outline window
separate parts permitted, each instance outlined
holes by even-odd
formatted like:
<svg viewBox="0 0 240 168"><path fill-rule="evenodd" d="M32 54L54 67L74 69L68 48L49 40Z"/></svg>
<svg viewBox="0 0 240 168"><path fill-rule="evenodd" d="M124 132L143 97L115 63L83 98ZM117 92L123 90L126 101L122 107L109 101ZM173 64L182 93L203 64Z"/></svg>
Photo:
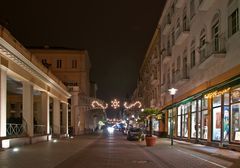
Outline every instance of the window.
<svg viewBox="0 0 240 168"><path fill-rule="evenodd" d="M55 67L60 68L62 67L62 60L57 60L57 66Z"/></svg>
<svg viewBox="0 0 240 168"><path fill-rule="evenodd" d="M188 117L189 119L188 113L190 109L190 103L186 103L188 104L183 105L183 109L181 110L183 110L182 119L182 133L183 137L186 137L187 139L188 135Z"/></svg>
<svg viewBox="0 0 240 168"><path fill-rule="evenodd" d="M238 7L228 18L228 27L229 37L236 33L239 29L239 18Z"/></svg>
<svg viewBox="0 0 240 168"><path fill-rule="evenodd" d="M180 67L181 63L180 56L178 56L177 59L177 67L176 71L180 71Z"/></svg>
<svg viewBox="0 0 240 168"><path fill-rule="evenodd" d="M200 127L199 132L200 130L200 138L203 139L207 139L208 137L208 99L206 98L204 98L200 101L201 105L201 111L199 115L200 117L198 118L202 118L199 120L201 120Z"/></svg>
<svg viewBox="0 0 240 168"><path fill-rule="evenodd" d="M171 6L171 15L173 16L175 12L175 4L174 2Z"/></svg>
<svg viewBox="0 0 240 168"><path fill-rule="evenodd" d="M175 65L176 64L172 63L172 83L175 83Z"/></svg>
<svg viewBox="0 0 240 168"><path fill-rule="evenodd" d="M175 45L175 30L173 26L172 33L172 46Z"/></svg>
<svg viewBox="0 0 240 168"><path fill-rule="evenodd" d="M183 13L183 19L182 17L183 21L182 19L183 25L183 31L187 31L188 30L188 26L187 17L186 8L184 8Z"/></svg>
<svg viewBox="0 0 240 168"><path fill-rule="evenodd" d="M219 15L218 13L213 17L212 26L212 48L213 52L217 52L220 51L220 38L219 40L220 34L220 30L219 19Z"/></svg>
<svg viewBox="0 0 240 168"><path fill-rule="evenodd" d="M205 29L202 29L200 36L200 62L203 62L206 58L206 33Z"/></svg>
<svg viewBox="0 0 240 168"><path fill-rule="evenodd" d="M196 135L197 131L196 133L197 129L196 131L197 127L197 118L196 114L197 108L196 109L197 105L197 101L195 100L196 101L192 101L191 112L191 138L196 138Z"/></svg>
<svg viewBox="0 0 240 168"><path fill-rule="evenodd" d="M167 81L167 86L170 87L170 68L168 68L167 73L167 80L166 83Z"/></svg>
<svg viewBox="0 0 240 168"><path fill-rule="evenodd" d="M182 106L179 106L178 109L178 116L177 121L178 119L178 124L177 127L178 125L177 130L177 136L181 136L182 124L181 126L182 114Z"/></svg>
<svg viewBox="0 0 240 168"><path fill-rule="evenodd" d="M231 141L236 143L240 143L240 88L237 88L233 90L231 94Z"/></svg>
<svg viewBox="0 0 240 168"><path fill-rule="evenodd" d="M192 0L190 2L190 18L192 19L195 14L195 2L196 1Z"/></svg>
<svg viewBox="0 0 240 168"><path fill-rule="evenodd" d="M196 65L196 61L195 50L195 41L192 41L191 46L191 57L190 55L191 59L191 68L192 68Z"/></svg>
<svg viewBox="0 0 240 168"><path fill-rule="evenodd" d="M213 110L212 114L213 116L212 123L213 121L212 126L213 126L212 139L216 141L220 141L221 139L221 112L222 114L221 109L221 95L219 95L214 97L213 98Z"/></svg>
<svg viewBox="0 0 240 168"><path fill-rule="evenodd" d="M77 60L72 60L72 68L75 69L77 68Z"/></svg>
<svg viewBox="0 0 240 168"><path fill-rule="evenodd" d="M178 38L181 32L180 27L180 18L177 19L176 32L176 38Z"/></svg>
<svg viewBox="0 0 240 168"><path fill-rule="evenodd" d="M182 69L182 74L184 79L187 79L188 77L188 70L187 55L187 50L185 50L183 54L183 59L182 66L183 64Z"/></svg>

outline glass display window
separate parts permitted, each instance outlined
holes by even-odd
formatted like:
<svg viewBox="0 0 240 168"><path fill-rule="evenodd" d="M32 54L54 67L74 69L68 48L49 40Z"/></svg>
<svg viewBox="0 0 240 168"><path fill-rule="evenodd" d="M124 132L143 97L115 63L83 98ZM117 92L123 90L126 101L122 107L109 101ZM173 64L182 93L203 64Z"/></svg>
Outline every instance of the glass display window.
<svg viewBox="0 0 240 168"><path fill-rule="evenodd" d="M170 135L171 129L171 125L172 113L172 109L169 109L168 112L168 135Z"/></svg>
<svg viewBox="0 0 240 168"><path fill-rule="evenodd" d="M181 115L178 115L178 119L177 132L177 136L181 136Z"/></svg>
<svg viewBox="0 0 240 168"><path fill-rule="evenodd" d="M223 140L224 142L228 142L229 140L230 129L229 126L229 106L224 106L224 110L223 123L223 130L224 128L223 133Z"/></svg>
<svg viewBox="0 0 240 168"><path fill-rule="evenodd" d="M216 141L220 141L221 139L221 107L216 107L218 108L213 108L213 116L212 123L213 121L212 126L212 139Z"/></svg>
<svg viewBox="0 0 240 168"><path fill-rule="evenodd" d="M231 106L231 115L232 113L231 118L232 116L231 121L232 121L231 128L231 141L236 143L240 143L240 101L239 103L233 104Z"/></svg>
<svg viewBox="0 0 240 168"><path fill-rule="evenodd" d="M213 107L221 106L221 95L219 95L214 97L213 98Z"/></svg>
<svg viewBox="0 0 240 168"><path fill-rule="evenodd" d="M197 107L197 101L195 100L196 101L192 101L191 112L191 138L196 138L197 124L197 118L196 114L198 113L196 113Z"/></svg>
<svg viewBox="0 0 240 168"><path fill-rule="evenodd" d="M203 139L207 139L208 137L208 110L204 110L203 112L202 110L201 119L201 138Z"/></svg>
<svg viewBox="0 0 240 168"><path fill-rule="evenodd" d="M159 120L155 119L153 119L153 130L155 131L159 131Z"/></svg>
<svg viewBox="0 0 240 168"><path fill-rule="evenodd" d="M240 102L240 88L238 88L234 89L231 93L231 103L233 103Z"/></svg>
<svg viewBox="0 0 240 168"><path fill-rule="evenodd" d="M202 102L200 98L198 101L198 111L201 111L201 104Z"/></svg>
<svg viewBox="0 0 240 168"><path fill-rule="evenodd" d="M192 107L191 105L192 110L190 111L195 112L196 111L197 101L192 101Z"/></svg>
<svg viewBox="0 0 240 168"><path fill-rule="evenodd" d="M201 112L200 110L198 113L198 120L197 124L198 130L198 138L199 138L203 137L201 135L202 130L201 123L202 118L201 113Z"/></svg>
<svg viewBox="0 0 240 168"><path fill-rule="evenodd" d="M182 118L182 106L179 106L178 109L178 113L177 111L178 116L177 121L178 125L177 123L177 136L181 136L182 124L181 126Z"/></svg>
<svg viewBox="0 0 240 168"><path fill-rule="evenodd" d="M229 93L225 93L224 96L224 105L229 105L229 102L230 98L229 100L230 94Z"/></svg>
<svg viewBox="0 0 240 168"><path fill-rule="evenodd" d="M192 112L194 113L191 113L191 138L196 138L196 112Z"/></svg>
<svg viewBox="0 0 240 168"><path fill-rule="evenodd" d="M201 102L202 102L201 110L209 109L208 108L208 99L207 98L203 98Z"/></svg>

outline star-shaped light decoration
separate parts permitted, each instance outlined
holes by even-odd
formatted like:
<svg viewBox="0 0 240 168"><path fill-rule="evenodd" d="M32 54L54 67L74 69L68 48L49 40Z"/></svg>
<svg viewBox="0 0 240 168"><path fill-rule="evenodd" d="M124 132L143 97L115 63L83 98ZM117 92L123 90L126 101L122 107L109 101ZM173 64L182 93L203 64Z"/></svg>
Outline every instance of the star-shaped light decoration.
<svg viewBox="0 0 240 168"><path fill-rule="evenodd" d="M111 101L111 106L115 109L116 109L121 106L119 105L120 103L121 102L116 99L113 99L115 100Z"/></svg>

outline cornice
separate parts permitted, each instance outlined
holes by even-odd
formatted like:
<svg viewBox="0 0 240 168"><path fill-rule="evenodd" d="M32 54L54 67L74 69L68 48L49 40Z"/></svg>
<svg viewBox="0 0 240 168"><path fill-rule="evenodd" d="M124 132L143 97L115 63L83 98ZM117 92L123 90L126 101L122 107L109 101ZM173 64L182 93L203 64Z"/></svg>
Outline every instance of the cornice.
<svg viewBox="0 0 240 168"><path fill-rule="evenodd" d="M6 57L10 60L14 62L28 72L34 76L37 77L46 83L65 95L66 97L70 97L72 95L68 92L62 87L54 80L51 78L39 68L35 65L22 54L20 52L7 42L1 37L0 38L0 52Z"/></svg>

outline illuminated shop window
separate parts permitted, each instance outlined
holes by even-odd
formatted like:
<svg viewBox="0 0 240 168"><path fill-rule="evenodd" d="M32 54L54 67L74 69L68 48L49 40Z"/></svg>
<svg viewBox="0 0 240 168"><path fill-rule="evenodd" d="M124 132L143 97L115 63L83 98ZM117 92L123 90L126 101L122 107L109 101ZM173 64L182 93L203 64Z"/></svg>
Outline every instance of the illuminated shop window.
<svg viewBox="0 0 240 168"><path fill-rule="evenodd" d="M197 122L196 112L197 110L197 101L195 100L196 101L192 101L192 103L191 110L192 108L191 113L191 138L196 138L196 132L197 124L196 126Z"/></svg>
<svg viewBox="0 0 240 168"><path fill-rule="evenodd" d="M200 128L201 132L201 139L207 139L208 137L208 100L207 98L203 98L201 102L201 106L202 104L201 109L201 130Z"/></svg>
<svg viewBox="0 0 240 168"><path fill-rule="evenodd" d="M178 122L177 132L177 136L181 136L181 132L182 126L181 127L182 113L182 106L179 106L178 109L178 120L177 118Z"/></svg>
<svg viewBox="0 0 240 168"><path fill-rule="evenodd" d="M238 89L234 89L231 94L231 141L236 143L240 143L240 88L236 88Z"/></svg>

